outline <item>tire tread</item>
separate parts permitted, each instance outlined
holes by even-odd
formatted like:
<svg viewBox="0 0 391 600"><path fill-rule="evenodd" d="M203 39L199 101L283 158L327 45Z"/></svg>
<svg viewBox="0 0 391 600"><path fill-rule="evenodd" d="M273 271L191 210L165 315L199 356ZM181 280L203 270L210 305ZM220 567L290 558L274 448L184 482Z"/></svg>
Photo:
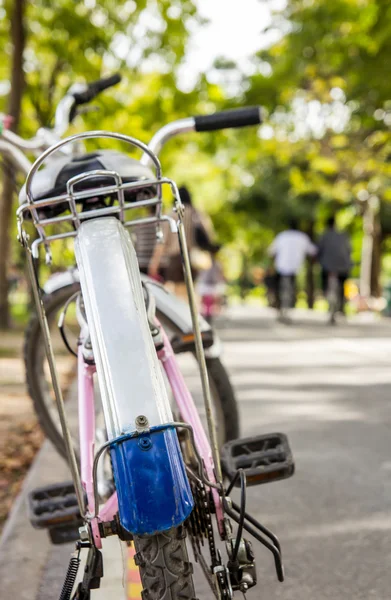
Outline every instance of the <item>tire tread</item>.
<svg viewBox="0 0 391 600"><path fill-rule="evenodd" d="M143 586L142 600L196 600L193 581L193 568L188 559L186 543L186 531L183 525L161 533L145 537L135 537L134 541L136 550L135 561L139 567Z"/></svg>

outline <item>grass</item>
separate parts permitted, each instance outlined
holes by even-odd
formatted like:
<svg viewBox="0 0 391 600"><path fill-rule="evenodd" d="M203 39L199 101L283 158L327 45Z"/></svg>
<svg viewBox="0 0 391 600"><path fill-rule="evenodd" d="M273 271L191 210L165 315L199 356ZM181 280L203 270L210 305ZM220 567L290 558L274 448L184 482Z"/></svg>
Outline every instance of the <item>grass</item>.
<svg viewBox="0 0 391 600"><path fill-rule="evenodd" d="M26 299L22 300L20 298L16 299L11 297L11 302L10 306L12 322L17 326L24 326L27 324L29 317L29 308Z"/></svg>
<svg viewBox="0 0 391 600"><path fill-rule="evenodd" d="M0 359L3 358L16 358L20 357L20 351L18 348L10 347L1 347L0 345Z"/></svg>

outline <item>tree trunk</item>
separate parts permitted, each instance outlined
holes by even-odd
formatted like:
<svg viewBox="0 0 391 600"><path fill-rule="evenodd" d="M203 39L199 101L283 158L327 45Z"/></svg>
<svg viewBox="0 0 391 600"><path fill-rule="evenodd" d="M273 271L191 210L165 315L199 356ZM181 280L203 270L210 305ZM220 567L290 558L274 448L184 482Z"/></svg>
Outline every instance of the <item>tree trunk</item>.
<svg viewBox="0 0 391 600"><path fill-rule="evenodd" d="M360 279L360 295L364 298L368 298L372 295L375 296L379 295L380 289L379 281L381 262L381 241L380 210L379 199L375 196L371 196L366 204L363 216L363 236L361 256Z"/></svg>
<svg viewBox="0 0 391 600"><path fill-rule="evenodd" d="M373 215L367 203L364 209L363 218L363 233L360 268L360 295L364 298L369 298L371 291L370 287L372 258L373 250Z"/></svg>
<svg viewBox="0 0 391 600"><path fill-rule="evenodd" d="M3 169L3 187L0 199L0 330L9 327L10 321L8 294L8 264L11 244L10 235L11 226L14 172L11 166L7 164L7 170ZM11 88L8 105L8 113L13 118L11 129L17 132L21 111L21 104L25 81L23 66L23 55L26 37L24 19L26 0L14 0L12 5L11 26L12 55L11 78Z"/></svg>

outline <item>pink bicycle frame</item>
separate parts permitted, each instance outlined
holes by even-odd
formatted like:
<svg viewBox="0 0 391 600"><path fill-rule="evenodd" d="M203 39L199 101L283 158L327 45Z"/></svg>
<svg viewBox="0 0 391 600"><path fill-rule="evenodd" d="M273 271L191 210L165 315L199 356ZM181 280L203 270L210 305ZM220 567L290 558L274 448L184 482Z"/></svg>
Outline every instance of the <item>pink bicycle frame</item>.
<svg viewBox="0 0 391 600"><path fill-rule="evenodd" d="M95 416L93 376L95 372L95 366L88 365L84 359L81 346L79 346L78 359L78 391L81 479L87 498L87 508L95 544L97 548L101 548L102 544L99 529L99 523L111 521L118 510L117 493L113 494L101 508L98 515L94 515L95 505L93 482L93 471L95 436ZM197 450L203 461L206 474L209 481L216 482L211 448L203 427L196 407L179 368L173 351L167 335L163 331L163 348L157 353L163 366L173 394L175 402L183 420L192 426ZM217 489L212 487L212 491L220 533L223 533L223 512L221 500Z"/></svg>

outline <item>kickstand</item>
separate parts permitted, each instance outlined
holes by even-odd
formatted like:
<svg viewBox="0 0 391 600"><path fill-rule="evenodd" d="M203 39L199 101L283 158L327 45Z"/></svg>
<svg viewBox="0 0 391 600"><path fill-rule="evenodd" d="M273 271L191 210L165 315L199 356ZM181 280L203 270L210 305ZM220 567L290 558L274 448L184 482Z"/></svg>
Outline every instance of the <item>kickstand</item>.
<svg viewBox="0 0 391 600"><path fill-rule="evenodd" d="M88 552L87 559L84 571L84 576L82 582L80 582L72 599L73 600L90 600L90 589L98 589L100 586L100 580L103 576L103 561L101 552L94 546L91 546Z"/></svg>
<svg viewBox="0 0 391 600"><path fill-rule="evenodd" d="M280 582L284 582L284 571L280 551L278 547L275 543L271 543L257 532L260 531L272 539L272 535L271 532L265 533L266 528L252 518L251 521L256 527L252 527L245 518L243 525L243 528L272 553L274 558L277 578ZM225 503L225 511L234 521L239 522L239 519L237 513Z"/></svg>
<svg viewBox="0 0 391 600"><path fill-rule="evenodd" d="M282 561L280 544L277 537L268 529L260 523L245 511L245 486L242 485L241 501L239 505L235 503L228 497L236 482L240 475L242 479L243 470L239 469L232 479L226 491L226 497L224 503L224 509L227 515L240 525L240 537L243 529L249 533L273 554L277 578L280 582L284 582L284 570Z"/></svg>

